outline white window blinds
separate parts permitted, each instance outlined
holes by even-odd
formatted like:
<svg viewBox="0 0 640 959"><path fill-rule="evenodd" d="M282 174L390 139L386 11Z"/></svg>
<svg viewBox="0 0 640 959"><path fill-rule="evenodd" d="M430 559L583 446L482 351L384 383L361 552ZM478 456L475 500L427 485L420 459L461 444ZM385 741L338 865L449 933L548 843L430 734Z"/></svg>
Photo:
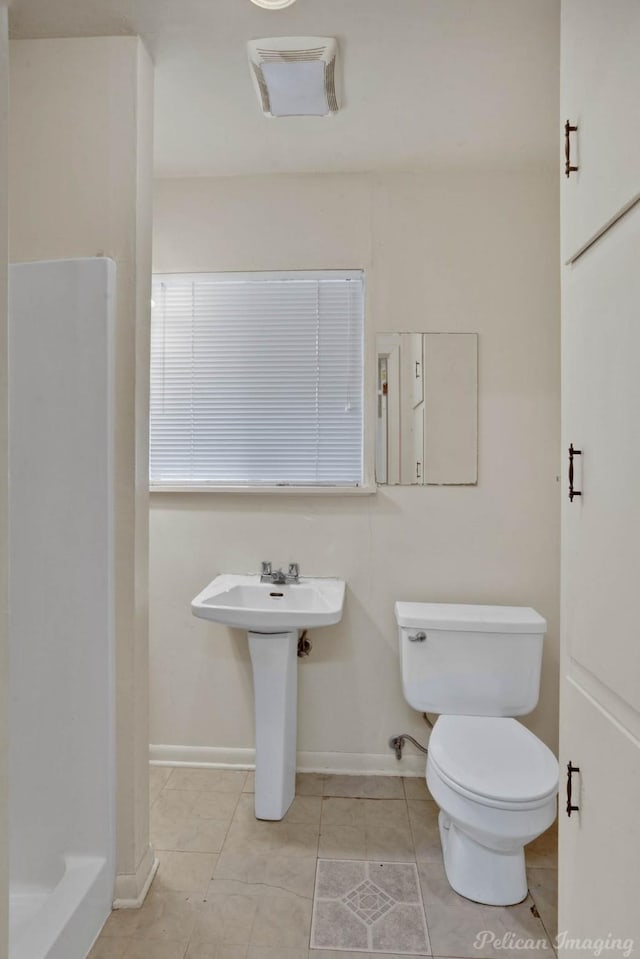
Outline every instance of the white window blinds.
<svg viewBox="0 0 640 959"><path fill-rule="evenodd" d="M319 272L229 274L155 275L152 296L150 424L150 488L225 486L357 486L362 484L363 386L363 274L359 272Z"/></svg>

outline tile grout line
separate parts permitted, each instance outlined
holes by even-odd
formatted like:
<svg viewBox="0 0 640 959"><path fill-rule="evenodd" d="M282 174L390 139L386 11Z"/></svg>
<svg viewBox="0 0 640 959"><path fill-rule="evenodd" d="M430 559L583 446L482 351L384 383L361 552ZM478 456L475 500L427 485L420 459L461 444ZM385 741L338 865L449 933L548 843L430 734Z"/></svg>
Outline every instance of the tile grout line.
<svg viewBox="0 0 640 959"><path fill-rule="evenodd" d="M259 899L253 917L250 930L248 936L247 957L252 945L253 932L255 927L257 917L260 907L261 903L261 899Z"/></svg>
<svg viewBox="0 0 640 959"><path fill-rule="evenodd" d="M311 944L313 936L314 923L315 919L316 893L319 858L318 854L316 857L316 867L314 872L314 876L312 898L312 907L311 920L309 925L308 944L308 950L310 954L312 948Z"/></svg>
<svg viewBox="0 0 640 959"><path fill-rule="evenodd" d="M210 879L210 883L213 881L218 864L219 858L222 854L225 845L241 799L244 794L242 789L238 794L233 810L225 831L224 836L214 867L213 874ZM248 771L243 781L242 788L243 790L249 774Z"/></svg>
<svg viewBox="0 0 640 959"><path fill-rule="evenodd" d="M416 872L418 880L418 887L422 903L428 940L429 955L433 955L433 950L427 905L425 899L420 873L420 867L417 858L416 838L414 832L413 823L409 807L409 800L406 794L406 787L404 777L403 780L403 788L405 791L405 801L407 808L407 812L414 851L416 867Z"/></svg>
<svg viewBox="0 0 640 959"><path fill-rule="evenodd" d="M245 793L241 791L238 795L230 817L225 829L224 837L219 851L215 852L196 850L162 849L155 846L153 847L159 852L184 852L188 854L213 855L219 857L222 853L227 837L241 798ZM165 792L171 793L178 792L194 792L198 794L212 792L218 794L218 790L180 790L168 788L166 783L164 784L150 808L150 812ZM223 824L224 820L201 818L203 819L184 820L190 822L219 822ZM217 866L217 860L214 869L214 873ZM209 881L213 881L213 875Z"/></svg>
<svg viewBox="0 0 640 959"><path fill-rule="evenodd" d="M554 937L552 937L543 918L537 903L533 891L528 887L528 893L536 909L537 915L549 942L552 951L555 956L557 956L557 951L554 945Z"/></svg>
<svg viewBox="0 0 640 959"><path fill-rule="evenodd" d="M429 916L422 883L420 875L420 871L417 861L416 866L418 874L418 883L423 906L428 937L428 942L430 953L428 954L433 955L432 935L431 933L429 921Z"/></svg>

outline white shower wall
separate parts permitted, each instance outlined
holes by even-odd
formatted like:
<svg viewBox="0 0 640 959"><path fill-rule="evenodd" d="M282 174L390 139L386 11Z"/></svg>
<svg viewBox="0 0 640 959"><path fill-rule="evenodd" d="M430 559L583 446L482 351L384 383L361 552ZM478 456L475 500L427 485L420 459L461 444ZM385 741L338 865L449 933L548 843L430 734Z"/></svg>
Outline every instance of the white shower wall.
<svg viewBox="0 0 640 959"><path fill-rule="evenodd" d="M112 394L112 347L115 265L111 260L97 258L14 265L10 270L9 362L10 418L10 860L11 906L10 959L84 959L112 905L114 876L113 563Z"/></svg>

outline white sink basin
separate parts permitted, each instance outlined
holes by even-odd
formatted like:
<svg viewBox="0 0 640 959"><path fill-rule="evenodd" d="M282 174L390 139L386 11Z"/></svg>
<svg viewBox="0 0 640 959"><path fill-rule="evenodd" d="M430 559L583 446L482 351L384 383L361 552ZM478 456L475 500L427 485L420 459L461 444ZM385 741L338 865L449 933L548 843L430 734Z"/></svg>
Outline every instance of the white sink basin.
<svg viewBox="0 0 640 959"><path fill-rule="evenodd" d="M346 584L339 579L301 578L297 584L280 585L260 582L260 575L223 574L217 577L191 602L193 615L207 620L247 630L254 682L256 750L255 791L255 812L258 819L281 820L295 797L297 720L297 663L299 630L330 625L341 622Z"/></svg>
<svg viewBox="0 0 640 959"><path fill-rule="evenodd" d="M191 602L192 612L197 617L259 633L277 633L298 629L311 628L336 624L341 620L344 601L345 583L341 579L301 578L298 584L278 585L260 582L260 575L223 574L217 577Z"/></svg>

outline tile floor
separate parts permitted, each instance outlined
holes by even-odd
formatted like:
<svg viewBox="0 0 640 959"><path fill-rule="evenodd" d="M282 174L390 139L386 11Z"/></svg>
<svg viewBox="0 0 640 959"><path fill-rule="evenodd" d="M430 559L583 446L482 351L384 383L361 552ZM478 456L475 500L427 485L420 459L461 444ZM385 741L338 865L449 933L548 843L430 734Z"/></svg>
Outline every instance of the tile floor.
<svg viewBox="0 0 640 959"><path fill-rule="evenodd" d="M115 911L107 921L89 959L368 959L396 959L396 953L328 951L310 948L313 897L318 859L416 863L425 911L431 955L445 959L530 959L546 955L544 947L556 934L556 840L554 828L527 848L530 896L521 904L506 908L488 907L468 902L450 889L443 872L437 825L437 809L422 780L385 777L360 777L305 774L298 776L297 797L283 822L256 822L253 813L253 773L203 769L151 767L151 833L161 865L142 909ZM542 943L537 949L505 949L511 936ZM486 929L496 937L478 949L473 945L478 933Z"/></svg>

